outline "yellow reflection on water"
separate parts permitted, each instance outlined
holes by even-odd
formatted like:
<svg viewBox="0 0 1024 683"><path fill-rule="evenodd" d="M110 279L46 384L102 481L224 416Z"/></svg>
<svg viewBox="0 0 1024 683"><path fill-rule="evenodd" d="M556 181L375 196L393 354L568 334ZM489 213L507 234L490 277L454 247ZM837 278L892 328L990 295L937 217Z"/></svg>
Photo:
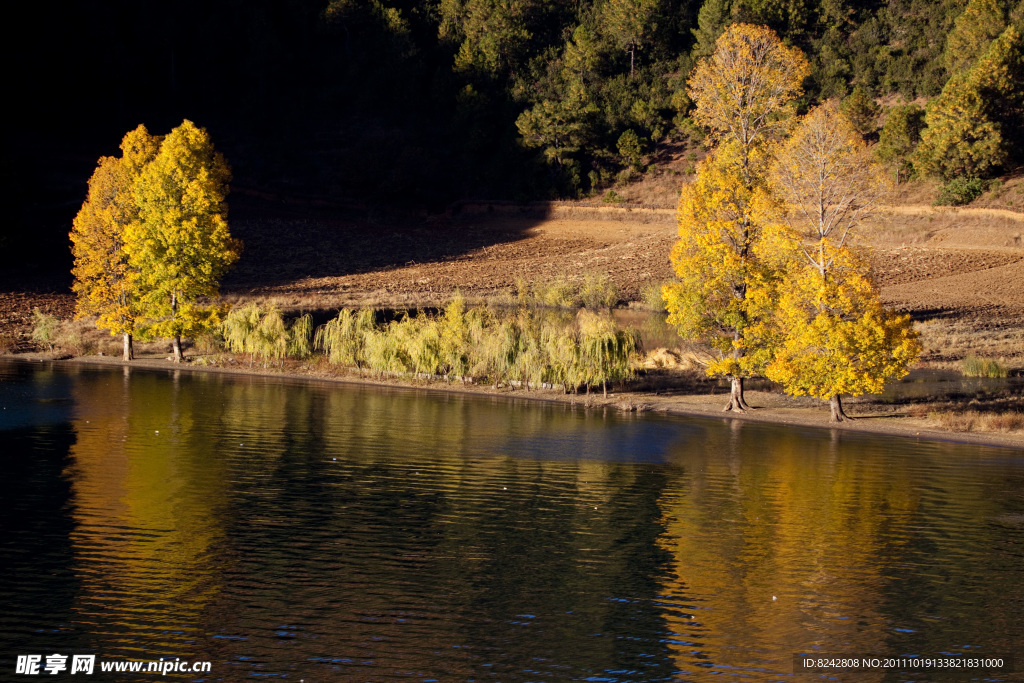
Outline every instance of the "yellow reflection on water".
<svg viewBox="0 0 1024 683"><path fill-rule="evenodd" d="M907 471L885 467L856 456L855 448L836 439L813 442L796 433L773 434L771 445L743 423L733 422L729 430L708 431L706 441L691 441L678 447L671 457L687 472L676 485L667 487L659 500L666 532L658 542L673 555L676 576L664 588L693 606L689 613L666 613L669 629L681 635L671 645L680 670L694 671L696 663L790 672L793 654L814 651L837 653L885 653L885 631L876 627L885 620L877 608L884 604L885 579L877 555L907 540L906 528L920 504Z"/></svg>
<svg viewBox="0 0 1024 683"><path fill-rule="evenodd" d="M220 587L209 573L195 571L214 555L217 544L224 537L215 511L223 493L223 478L208 475L215 462L196 462L203 454L190 446L204 437L193 428L194 399L190 393L155 391L154 377L130 377L97 372L72 385L77 408L73 425L77 439L70 452L68 477L72 480L74 531L71 538L75 554L74 570L80 582L74 609L81 623L93 626L96 634L111 634L111 643L97 643L107 654L116 651L147 657L186 654L180 651L153 651L155 643L175 643L174 635L199 622ZM126 631L136 637L122 638Z"/></svg>

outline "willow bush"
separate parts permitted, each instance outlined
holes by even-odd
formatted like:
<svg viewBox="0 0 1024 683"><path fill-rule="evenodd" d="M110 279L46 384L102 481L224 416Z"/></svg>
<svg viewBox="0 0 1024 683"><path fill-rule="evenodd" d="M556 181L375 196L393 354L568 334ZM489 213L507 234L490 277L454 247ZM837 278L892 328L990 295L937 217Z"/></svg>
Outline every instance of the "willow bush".
<svg viewBox="0 0 1024 683"><path fill-rule="evenodd" d="M315 350L323 353L329 363L371 372L380 377L410 373L418 378L469 381L486 380L496 386L522 386L528 391L542 386L559 387L565 392L601 386L607 394L607 385L631 377L631 366L640 351L639 336L634 330L619 330L610 314L581 309L577 315L566 309L519 306L509 310L481 307L469 308L459 293L438 315L420 311L402 314L400 318L378 325L375 311L342 309L336 317L312 331L312 319L307 313L288 324L276 307L265 310L254 304L232 310L221 327L226 347L233 352L250 354L251 359L280 360L287 356L305 358Z"/></svg>
<svg viewBox="0 0 1024 683"><path fill-rule="evenodd" d="M371 310L361 310L355 313L348 309L342 309L336 318L317 328L314 337L314 348L324 351L330 363L352 365L362 370L366 361L365 352L367 335L375 329L375 313Z"/></svg>
<svg viewBox="0 0 1024 683"><path fill-rule="evenodd" d="M585 373L585 382L588 387L600 384L606 397L608 383L629 379L632 375L632 360L640 349L639 335L633 330L623 330L617 329L612 317L594 314L584 310L579 315L580 340L582 365Z"/></svg>
<svg viewBox="0 0 1024 683"><path fill-rule="evenodd" d="M392 321L384 328L375 328L366 333L364 340L364 352L367 368L381 377L387 374L407 372L409 368L408 357L401 344L403 333L400 321Z"/></svg>
<svg viewBox="0 0 1024 683"><path fill-rule="evenodd" d="M579 281L574 281L563 275L544 281L530 282L521 277L517 278L514 286L517 303L521 306L536 306L566 309L576 309L584 306L589 309L610 308L619 302L619 291L617 286L607 274L598 272L586 272Z"/></svg>
<svg viewBox="0 0 1024 683"><path fill-rule="evenodd" d="M305 314L294 320L289 329L288 350L288 355L298 359L304 359L311 355L312 351L312 316L309 314Z"/></svg>
<svg viewBox="0 0 1024 683"><path fill-rule="evenodd" d="M244 353L250 355L250 368L254 365L256 358L260 358L265 364L274 361L282 362L285 357L305 358L311 353L310 336L312 320L308 314L301 316L288 325L279 309L273 306L266 310L253 302L247 306L231 309L221 324L221 331L226 349L233 353Z"/></svg>

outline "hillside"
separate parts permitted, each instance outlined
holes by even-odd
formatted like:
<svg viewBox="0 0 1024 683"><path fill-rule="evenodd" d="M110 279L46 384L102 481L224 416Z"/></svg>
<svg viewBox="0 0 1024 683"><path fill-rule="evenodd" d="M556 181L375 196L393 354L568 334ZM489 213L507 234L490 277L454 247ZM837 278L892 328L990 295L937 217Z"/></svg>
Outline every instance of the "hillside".
<svg viewBox="0 0 1024 683"><path fill-rule="evenodd" d="M9 216L0 227L0 261L67 268L66 236L98 156L114 154L122 134L142 123L159 135L187 118L207 128L234 168L235 185L283 197L320 196L334 201L439 212L454 201L482 197L507 200L595 199L634 181L692 167L703 134L692 122L686 83L693 65L712 51L716 38L732 22L764 23L807 55L812 67L798 110L829 98L850 100L866 135L874 140L896 107L937 98L954 77L961 79L951 91L977 90L975 119L998 132L996 164L981 175L1012 172L1021 162L1020 131L1022 77L1019 31L998 57L995 71L977 71L997 37L1024 21L1020 0L899 0L882 4L828 0L794 3L754 0L595 0L567 3L544 0L298 0L254 0L243 8L226 0L177 2L175 9L116 0L102 3L61 2L28 7L29 16L6 46L20 67L12 72L13 120L4 130L3 187ZM1010 86L990 82L989 73L1008 73ZM921 112L907 133L913 146ZM677 169L670 158L678 153L684 163Z"/></svg>

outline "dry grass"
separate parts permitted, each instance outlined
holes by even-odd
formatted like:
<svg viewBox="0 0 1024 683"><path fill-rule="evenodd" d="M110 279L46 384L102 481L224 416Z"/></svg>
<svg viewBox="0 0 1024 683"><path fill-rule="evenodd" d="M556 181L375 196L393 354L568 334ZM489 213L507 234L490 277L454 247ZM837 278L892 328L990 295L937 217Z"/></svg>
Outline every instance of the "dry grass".
<svg viewBox="0 0 1024 683"><path fill-rule="evenodd" d="M921 334L921 340L924 350L921 360L925 366L945 370L961 370L964 358L971 355L996 359L1006 374L1020 373L1024 369L1024 318L1007 316L1001 319L992 320L984 325L975 319L936 318L917 323L914 328Z"/></svg>
<svg viewBox="0 0 1024 683"><path fill-rule="evenodd" d="M928 414L929 419L943 429L958 432L1013 432L1024 431L1024 412L1017 410L993 413L974 410L960 411L940 411L933 411Z"/></svg>

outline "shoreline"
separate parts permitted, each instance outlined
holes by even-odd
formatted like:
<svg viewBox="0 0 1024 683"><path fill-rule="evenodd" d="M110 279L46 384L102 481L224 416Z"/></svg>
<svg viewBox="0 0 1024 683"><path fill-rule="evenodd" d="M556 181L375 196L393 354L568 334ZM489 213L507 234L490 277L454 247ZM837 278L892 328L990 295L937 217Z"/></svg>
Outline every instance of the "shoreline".
<svg viewBox="0 0 1024 683"><path fill-rule="evenodd" d="M55 359L43 354L4 354L0 358L26 363L50 362L86 366L139 368L143 370L178 371L278 379L428 391L580 406L589 409L612 409L624 412L646 412L679 417L714 418L828 430L835 432L864 433L895 436L912 439L991 446L1024 450L1024 436L994 432L961 432L936 429L922 423L922 419L896 413L885 415L867 415L839 424L830 423L827 403L814 400L795 400L775 393L747 390L748 402L760 406L745 414L724 413L721 408L727 394L691 393L671 395L636 391L609 393L607 398L596 392L586 395L563 394L552 390L495 389L488 385L449 384L424 380L328 375L304 366L280 369L252 368L235 366L195 365L193 361L174 365L162 354L142 356L128 363L114 356L89 356ZM858 404L850 401L847 405L848 412L856 412Z"/></svg>

